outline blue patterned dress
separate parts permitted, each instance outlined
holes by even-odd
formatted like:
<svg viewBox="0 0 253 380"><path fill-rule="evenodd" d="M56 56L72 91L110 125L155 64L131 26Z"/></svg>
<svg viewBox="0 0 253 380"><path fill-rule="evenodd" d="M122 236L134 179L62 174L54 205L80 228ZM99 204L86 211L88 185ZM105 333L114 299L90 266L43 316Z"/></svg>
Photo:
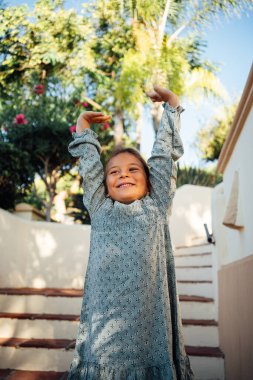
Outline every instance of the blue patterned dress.
<svg viewBox="0 0 253 380"><path fill-rule="evenodd" d="M168 214L175 192L177 168L175 161L183 154L183 147L179 133L181 106L175 109L165 103L161 124L153 148L151 157L148 161L151 185L150 194L129 204L123 204L106 197L104 185L104 170L100 160L100 146L95 133L88 129L80 134L73 133L74 140L69 144L69 151L75 157L79 157L79 173L83 177L84 203L91 215L91 230L90 253L84 287L84 295L74 356L67 380L190 380L194 378L190 366L188 357L185 353L176 284L174 261L168 222Z"/></svg>

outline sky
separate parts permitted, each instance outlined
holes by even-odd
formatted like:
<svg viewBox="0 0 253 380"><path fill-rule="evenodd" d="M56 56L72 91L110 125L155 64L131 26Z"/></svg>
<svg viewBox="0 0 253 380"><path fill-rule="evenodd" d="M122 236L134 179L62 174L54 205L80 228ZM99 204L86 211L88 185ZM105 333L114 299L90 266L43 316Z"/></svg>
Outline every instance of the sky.
<svg viewBox="0 0 253 380"><path fill-rule="evenodd" d="M204 38L207 44L203 57L212 62L219 65L220 71L216 74L227 91L229 102L240 96L246 83L247 78L252 64L253 52L253 45L252 41L253 31L253 10L243 14L239 18L235 16L227 20L222 18L207 29ZM185 154L180 161L181 165L204 167L206 164L201 160L199 151L194 147L197 131L207 123L209 123L212 118L219 110L219 102L206 99L199 105L194 104L182 99L182 104L185 110L181 115L181 135L184 145ZM154 135L149 114L145 113L143 117L143 123L145 127L142 132L141 152L147 158L149 157L154 140ZM4 2L8 5L17 5L26 4L31 7L35 1L27 0L10 0ZM85 1L78 0L72 1L69 0L65 2L67 8L77 8Z"/></svg>

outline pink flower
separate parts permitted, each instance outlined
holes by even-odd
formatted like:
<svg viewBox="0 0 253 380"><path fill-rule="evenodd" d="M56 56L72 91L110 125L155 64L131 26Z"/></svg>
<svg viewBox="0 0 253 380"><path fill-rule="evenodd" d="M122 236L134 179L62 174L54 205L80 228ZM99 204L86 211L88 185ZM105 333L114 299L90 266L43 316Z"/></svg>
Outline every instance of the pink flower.
<svg viewBox="0 0 253 380"><path fill-rule="evenodd" d="M27 124L29 122L25 119L25 115L23 114L17 114L14 120L14 123L21 125L23 124Z"/></svg>
<svg viewBox="0 0 253 380"><path fill-rule="evenodd" d="M76 132L76 125L72 125L69 129L71 133Z"/></svg>
<svg viewBox="0 0 253 380"><path fill-rule="evenodd" d="M104 131L108 129L109 127L110 129L110 124L108 123L104 123L102 127L103 132Z"/></svg>
<svg viewBox="0 0 253 380"><path fill-rule="evenodd" d="M44 85L40 84L36 85L35 84L33 91L35 94L39 94L39 95L44 93Z"/></svg>
<svg viewBox="0 0 253 380"><path fill-rule="evenodd" d="M88 108L89 106L90 105L86 102L83 102L81 103L84 108Z"/></svg>

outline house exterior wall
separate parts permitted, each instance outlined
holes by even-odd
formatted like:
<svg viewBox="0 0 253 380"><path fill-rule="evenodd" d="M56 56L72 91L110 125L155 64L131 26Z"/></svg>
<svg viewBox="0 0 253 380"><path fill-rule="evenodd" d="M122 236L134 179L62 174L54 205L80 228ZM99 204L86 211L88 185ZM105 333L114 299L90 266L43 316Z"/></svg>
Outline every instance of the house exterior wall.
<svg viewBox="0 0 253 380"><path fill-rule="evenodd" d="M216 290L218 298L218 311L220 346L225 355L225 371L227 380L251 380L253 376L253 330L252 326L253 314L253 300L252 296L253 282L253 199L252 195L253 183L253 114L252 105L253 83L253 70L252 68L235 117L236 122L232 125L230 133L225 143L218 162L218 168L222 168L223 176L223 183L218 185L214 190L212 200L212 224L213 232L216 243L214 249L215 264L218 271L218 280L216 286ZM228 227L223 224L224 217L230 198L233 181L235 177L235 172L238 172L238 195L235 203L235 207L240 223L233 224Z"/></svg>
<svg viewBox="0 0 253 380"><path fill-rule="evenodd" d="M252 326L253 310L252 294L253 284L253 254L246 257L226 265L218 272L219 296L219 315L218 313L220 346L225 355L225 375L226 380L252 380L253 374L253 330Z"/></svg>
<svg viewBox="0 0 253 380"><path fill-rule="evenodd" d="M239 174L239 196L238 203L240 210L242 222L245 227L241 230L227 229L227 247L229 251L229 255L224 264L233 262L249 255L253 253L253 171L253 110L251 110L250 114L249 114L231 157L223 174L223 179L224 197L227 202L229 198L231 187L235 170L237 170Z"/></svg>

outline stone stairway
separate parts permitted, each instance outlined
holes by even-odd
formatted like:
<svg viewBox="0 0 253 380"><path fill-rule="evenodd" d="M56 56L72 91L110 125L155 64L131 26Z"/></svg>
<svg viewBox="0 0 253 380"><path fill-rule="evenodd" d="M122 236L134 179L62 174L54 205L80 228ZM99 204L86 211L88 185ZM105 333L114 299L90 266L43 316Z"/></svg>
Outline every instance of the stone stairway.
<svg viewBox="0 0 253 380"><path fill-rule="evenodd" d="M224 356L219 347L218 323L216 319L217 312L216 312L214 299L215 295L213 280L216 275L213 271L213 267L212 248L210 244L199 244L199 245L188 247L178 247L175 251L175 261L178 292L180 296L181 312L185 343L196 379L203 380L207 379L211 380L222 380L225 378L224 373Z"/></svg>
<svg viewBox="0 0 253 380"><path fill-rule="evenodd" d="M55 379L66 379L68 369L72 358L81 307L82 295L82 289L64 289L46 288L42 289L26 288L1 288L0 293L0 379L22 380ZM196 379L224 380L224 368L223 355L219 348L217 320L215 322L215 314L211 250L209 245L202 245L197 247L180 248L175 251L175 260L186 349L192 364Z"/></svg>

